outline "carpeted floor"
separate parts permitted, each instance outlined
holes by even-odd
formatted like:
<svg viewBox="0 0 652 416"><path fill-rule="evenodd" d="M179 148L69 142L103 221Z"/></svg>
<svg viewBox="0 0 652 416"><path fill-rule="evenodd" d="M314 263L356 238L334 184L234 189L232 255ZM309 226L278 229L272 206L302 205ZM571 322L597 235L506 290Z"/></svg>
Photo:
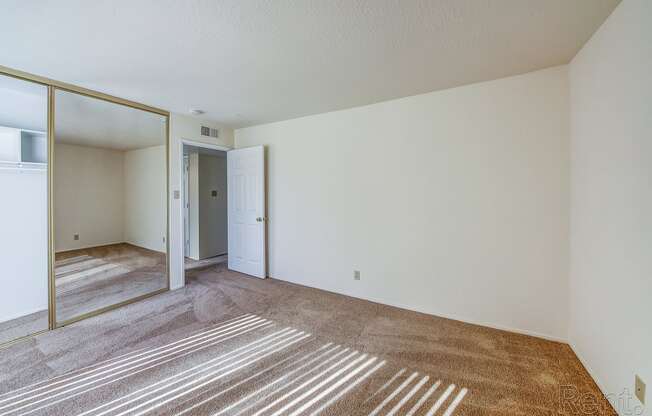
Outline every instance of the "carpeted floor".
<svg viewBox="0 0 652 416"><path fill-rule="evenodd" d="M167 286L165 254L125 243L57 253L55 267L57 310L57 321L62 322L84 314L159 290Z"/></svg>
<svg viewBox="0 0 652 416"><path fill-rule="evenodd" d="M315 415L537 415L614 414L582 366L567 345L411 312L270 279L262 280L227 271L224 264L187 274L188 286L16 344L0 352L0 415ZM571 390L579 397L594 396L596 407L580 409L574 400L561 401L562 392Z"/></svg>
<svg viewBox="0 0 652 416"><path fill-rule="evenodd" d="M209 258L198 260L193 259L186 257L184 259L184 270L189 271L211 267L217 265L221 263L226 263L229 257L225 254L214 256Z"/></svg>
<svg viewBox="0 0 652 416"><path fill-rule="evenodd" d="M47 310L36 312L17 318L2 322L0 322L0 345L24 337L28 335L37 333L48 329L49 324Z"/></svg>
<svg viewBox="0 0 652 416"><path fill-rule="evenodd" d="M57 253L55 263L57 321L62 322L105 307L165 288L167 284L165 254L124 243ZM48 329L48 314L46 309L23 317L0 323L0 344L43 330Z"/></svg>

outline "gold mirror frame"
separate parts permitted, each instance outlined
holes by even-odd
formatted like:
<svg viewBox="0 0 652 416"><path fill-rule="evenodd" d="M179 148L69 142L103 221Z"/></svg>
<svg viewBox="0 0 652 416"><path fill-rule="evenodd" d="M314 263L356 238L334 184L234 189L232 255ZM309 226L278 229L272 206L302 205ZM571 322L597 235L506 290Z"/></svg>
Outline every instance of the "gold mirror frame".
<svg viewBox="0 0 652 416"><path fill-rule="evenodd" d="M168 291L170 287L170 244L169 240L170 214L169 154L170 150L170 113L164 110L77 86L6 67L0 65L0 74L23 80L40 84L48 87L47 130L48 162L47 170L48 238L48 312L49 330L51 330L125 306ZM53 193L55 161L54 157L55 107L55 90L70 92L120 105L157 114L165 117L166 175L166 287L122 302L95 310L62 322L56 322L56 293L54 267L55 254L54 249L54 197ZM27 335L8 342L1 346L9 345L45 332L48 330Z"/></svg>

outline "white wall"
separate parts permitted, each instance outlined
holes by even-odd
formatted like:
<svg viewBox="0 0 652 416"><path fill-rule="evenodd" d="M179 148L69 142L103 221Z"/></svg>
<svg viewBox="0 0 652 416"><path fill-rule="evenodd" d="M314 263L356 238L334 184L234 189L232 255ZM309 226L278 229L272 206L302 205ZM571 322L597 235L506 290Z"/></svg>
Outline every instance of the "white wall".
<svg viewBox="0 0 652 416"><path fill-rule="evenodd" d="M188 237L189 243L189 250L188 257L198 260L224 254L228 251L227 183L226 170L226 157L219 157L203 154L189 153L188 190L189 208L188 213L189 233ZM217 191L217 196L212 197L212 191Z"/></svg>
<svg viewBox="0 0 652 416"><path fill-rule="evenodd" d="M48 310L48 270L47 261L48 257L47 216L47 173L45 169L37 171L23 171L0 167L0 188L4 194L0 206L0 279L2 286L0 293L0 322L9 320L39 311Z"/></svg>
<svg viewBox="0 0 652 416"><path fill-rule="evenodd" d="M227 182L226 171L226 158L211 155L199 154L198 190L199 214L199 258L203 259L227 253L228 249ZM212 196L212 191L217 191L217 196Z"/></svg>
<svg viewBox="0 0 652 416"><path fill-rule="evenodd" d="M55 155L56 165L54 183L55 191L54 212L56 228L55 237L55 248L57 252L87 247L91 247L123 242L124 238L123 227L124 217L124 152L120 151L57 143L55 147ZM73 239L74 234L79 234L79 241Z"/></svg>
<svg viewBox="0 0 652 416"><path fill-rule="evenodd" d="M569 142L567 66L563 66L523 75L346 110L236 130L236 147L267 145L269 275L276 278L446 317L560 339L567 338L569 198L568 194ZM353 281L353 270L361 270L361 281Z"/></svg>
<svg viewBox="0 0 652 416"><path fill-rule="evenodd" d="M21 138L19 129L0 126L0 161L21 161ZM2 96L3 100L6 97Z"/></svg>
<svg viewBox="0 0 652 416"><path fill-rule="evenodd" d="M165 241L166 213L165 146L157 146L125 152L92 147L63 144L55 144L55 155L57 163L55 171L55 199L56 251L60 251L125 242L156 251L165 251ZM74 233L80 235L78 242L73 239Z"/></svg>
<svg viewBox="0 0 652 416"><path fill-rule="evenodd" d="M176 190L181 196L182 184L182 170L183 166L182 159L183 152L182 145L182 140L186 140L228 147L234 147L233 130L222 125L179 114L171 114L170 121L169 175L170 185L170 289L176 289L184 286L184 270L183 257L184 248L183 235L184 227L182 218L182 200L173 198ZM220 135L218 139L200 136L200 125L202 125L220 129Z"/></svg>
<svg viewBox="0 0 652 416"><path fill-rule="evenodd" d="M619 394L626 389L633 393L634 374L639 374L648 385L647 401L651 401L652 368L652 180L652 4L649 0L624 0L570 64L572 162L570 316L570 343L606 394ZM621 414L633 414L622 406L616 405ZM636 412L633 401L629 411ZM652 415L648 406L646 415Z"/></svg>
<svg viewBox="0 0 652 416"><path fill-rule="evenodd" d="M167 190L166 175L166 147L162 145L134 150L125 152L124 174L125 206L124 238L126 242L141 247L161 252L166 252L166 194Z"/></svg>

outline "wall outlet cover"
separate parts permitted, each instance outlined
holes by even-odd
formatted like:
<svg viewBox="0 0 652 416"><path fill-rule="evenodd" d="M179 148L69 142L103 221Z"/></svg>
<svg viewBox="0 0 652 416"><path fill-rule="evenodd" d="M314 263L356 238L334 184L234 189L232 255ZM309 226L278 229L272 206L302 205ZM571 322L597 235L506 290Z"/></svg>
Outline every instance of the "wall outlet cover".
<svg viewBox="0 0 652 416"><path fill-rule="evenodd" d="M645 398L646 386L642 379L637 375L635 377L635 394L636 396L642 404L645 404Z"/></svg>
<svg viewBox="0 0 652 416"><path fill-rule="evenodd" d="M74 234L73 239L77 241L78 239L79 241L79 234Z"/></svg>
<svg viewBox="0 0 652 416"><path fill-rule="evenodd" d="M354 270L354 280L360 280L360 271L356 270Z"/></svg>

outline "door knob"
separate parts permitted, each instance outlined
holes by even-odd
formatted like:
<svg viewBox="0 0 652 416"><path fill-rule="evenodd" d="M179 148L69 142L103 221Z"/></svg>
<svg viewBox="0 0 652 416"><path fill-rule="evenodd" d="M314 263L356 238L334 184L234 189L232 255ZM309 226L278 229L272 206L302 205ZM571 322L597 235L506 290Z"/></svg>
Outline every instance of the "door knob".
<svg viewBox="0 0 652 416"><path fill-rule="evenodd" d="M264 218L262 217L257 217L256 220L258 222L263 222Z"/></svg>

